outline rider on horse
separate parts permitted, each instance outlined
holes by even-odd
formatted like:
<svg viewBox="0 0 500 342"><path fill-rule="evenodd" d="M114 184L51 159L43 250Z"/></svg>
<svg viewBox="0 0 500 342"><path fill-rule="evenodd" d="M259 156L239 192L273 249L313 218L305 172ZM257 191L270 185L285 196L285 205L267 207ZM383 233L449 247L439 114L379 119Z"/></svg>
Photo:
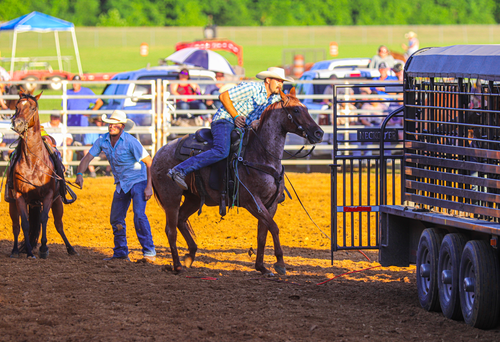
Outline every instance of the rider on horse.
<svg viewBox="0 0 500 342"><path fill-rule="evenodd" d="M230 136L231 132L235 127L242 128L250 124L255 130L258 125L260 117L264 110L273 103L281 101L280 90L282 90L284 81L293 82L292 78L286 77L284 69L276 67L271 67L266 71L262 71L255 76L265 81L262 83L247 83L243 82L227 91L222 93L219 97L222 105L214 115L211 126L211 130L213 137L213 148L190 158L170 169L168 173L169 177L176 182L178 186L184 190L188 189L185 179L186 175L194 171L215 163L228 157L230 150Z"/></svg>

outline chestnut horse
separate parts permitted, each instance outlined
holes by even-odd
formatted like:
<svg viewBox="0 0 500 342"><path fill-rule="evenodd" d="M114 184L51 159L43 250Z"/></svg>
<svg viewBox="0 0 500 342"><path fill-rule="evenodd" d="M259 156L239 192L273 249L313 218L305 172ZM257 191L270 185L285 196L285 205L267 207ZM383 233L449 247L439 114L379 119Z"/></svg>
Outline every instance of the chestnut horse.
<svg viewBox="0 0 500 342"><path fill-rule="evenodd" d="M42 94L35 96L30 93L26 93L21 89L19 93L19 98L15 107L15 113L12 118L12 129L20 135L20 139L16 151L12 174L14 187L11 194L15 201L8 203L13 226L14 246L10 257L19 257L18 238L20 230L19 215L24 236L26 253L29 258L34 258L32 250L37 241L40 234L40 224L42 229L41 246L38 253L41 258L47 258L48 252L46 231L49 212L51 208L54 218L54 223L66 246L69 255L77 254L65 236L62 220L63 212L63 204L58 189L57 178L52 161L42 139L38 110L38 100Z"/></svg>
<svg viewBox="0 0 500 342"><path fill-rule="evenodd" d="M289 95L281 94L282 100L269 106L262 114L259 127L255 132L251 131L243 160L237 164L240 184L239 206L248 210L258 221L257 241L258 245L255 268L263 274L273 275L264 265L264 252L268 230L272 234L274 245L274 251L277 261L273 266L279 274L286 274L286 270L279 238L279 229L273 218L277 209L278 201L282 196L284 188L281 159L284 149L286 134L290 132L304 137L312 144L321 142L324 132L311 117L307 109L295 96L295 91L293 87ZM197 246L192 236L192 231L187 219L199 209L201 200L197 190L190 185L190 190L183 191L167 175L168 170L180 163L173 155L181 139L177 139L162 147L156 154L153 160L151 171L154 192L156 197L166 214L166 231L172 255L174 272L178 273L183 270L179 257L176 244L178 228L188 245L189 252L184 258L185 267L190 267L195 258ZM206 205L216 206L221 194L207 186ZM204 184L209 184L210 167L200 169ZM186 177L187 184L194 184L192 173ZM180 202L184 195L184 202Z"/></svg>

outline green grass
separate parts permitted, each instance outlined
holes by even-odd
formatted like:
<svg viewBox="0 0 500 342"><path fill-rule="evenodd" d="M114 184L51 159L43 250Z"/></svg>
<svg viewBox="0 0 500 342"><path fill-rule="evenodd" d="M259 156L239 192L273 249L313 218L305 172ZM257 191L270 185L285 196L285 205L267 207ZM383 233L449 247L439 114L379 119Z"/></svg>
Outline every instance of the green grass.
<svg viewBox="0 0 500 342"><path fill-rule="evenodd" d="M256 73L273 66L292 64L293 58L290 53L285 61L283 57L284 50L291 49L304 50L306 63L332 58L328 52L330 42L335 41L339 46L338 58L359 57L371 57L376 53L378 46L383 44L395 51L402 52L401 44L406 43L404 33L412 30L418 33L420 47L462 44L487 44L500 43L500 26L492 25L469 25L461 26L361 26L329 27L325 26L311 27L219 27L217 32L219 37L229 39L242 46L245 72L247 77L254 77ZM193 41L202 38L202 27L153 27L103 28L77 27L76 32L84 72L118 72L135 70L150 65L158 65L158 60L166 57L175 51L175 43ZM17 57L56 56L56 51L53 33L23 33L18 35ZM11 57L12 33L1 32L0 37L0 57ZM70 34L60 32L61 53L66 56L75 56ZM146 58L139 55L139 47L142 42L149 43L149 54ZM44 109L60 108L60 102L56 100L45 100ZM237 64L237 57L227 52L220 52L233 64ZM71 72L77 72L76 60L71 62ZM9 69L10 65L3 63L4 68ZM57 70L57 63L52 63L53 68ZM47 91L43 94L55 94L55 92Z"/></svg>

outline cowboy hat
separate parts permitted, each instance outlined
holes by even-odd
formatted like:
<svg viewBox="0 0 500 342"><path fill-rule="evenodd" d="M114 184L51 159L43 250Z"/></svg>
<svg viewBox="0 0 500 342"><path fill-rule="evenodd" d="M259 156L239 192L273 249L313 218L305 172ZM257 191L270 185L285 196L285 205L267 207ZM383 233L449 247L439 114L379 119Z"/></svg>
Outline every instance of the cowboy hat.
<svg viewBox="0 0 500 342"><path fill-rule="evenodd" d="M267 78L279 79L284 81L293 82L294 80L293 78L285 76L285 71L283 68L275 67L271 67L266 70L268 71L263 71L257 74L256 77L263 80Z"/></svg>
<svg viewBox="0 0 500 342"><path fill-rule="evenodd" d="M417 37L417 34L415 32L411 31L405 34L405 38L408 38L406 39Z"/></svg>
<svg viewBox="0 0 500 342"><path fill-rule="evenodd" d="M120 110L115 110L108 119L105 113L102 116L102 121L106 123L111 124L120 123L125 125L124 131L128 131L134 127L135 123L131 120L126 118L126 113Z"/></svg>

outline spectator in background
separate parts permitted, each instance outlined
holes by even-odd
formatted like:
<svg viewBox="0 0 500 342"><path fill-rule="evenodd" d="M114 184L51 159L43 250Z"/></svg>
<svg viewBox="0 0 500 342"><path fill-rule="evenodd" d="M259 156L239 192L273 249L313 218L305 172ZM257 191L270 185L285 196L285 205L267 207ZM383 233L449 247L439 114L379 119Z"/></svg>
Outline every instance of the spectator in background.
<svg viewBox="0 0 500 342"><path fill-rule="evenodd" d="M369 65L369 68L373 68L378 69L380 63L385 62L386 66L390 68L392 68L393 67L395 62L393 56L389 54L389 51L387 47L383 45L381 45L378 50L378 54L372 57L371 61Z"/></svg>
<svg viewBox="0 0 500 342"><path fill-rule="evenodd" d="M204 94L207 95L220 95L220 88L224 86L224 83L217 83L215 84L211 84L206 87ZM218 99L215 100L211 99L207 99L206 101L205 99L205 104L208 109L216 109L220 108L221 104L220 100ZM221 82L225 80L225 76L224 73L218 72L215 75L217 82Z"/></svg>
<svg viewBox="0 0 500 342"><path fill-rule="evenodd" d="M178 79L183 82L179 83L172 83L170 86L172 95L200 95L201 91L199 85L195 83L189 81L190 77L188 69L182 69L178 75ZM188 98L184 99L178 99L176 103L177 105L177 109L186 110L192 109L199 110L204 110L207 108L205 104L202 100L196 100L193 98ZM183 114L182 117L187 117L187 115Z"/></svg>
<svg viewBox="0 0 500 342"><path fill-rule="evenodd" d="M92 110L99 110L103 104L103 101L101 99L95 98L95 94L90 88L82 87L80 83L74 83L73 88L67 91L67 96L92 96L92 98L69 98L67 101L67 110L88 110L92 104L93 105ZM85 127L89 126L89 114L69 114L68 119L67 126L74 126ZM76 141L83 142L83 135L79 134L74 134L74 140ZM72 80L77 81L81 80L81 77L79 75L75 75Z"/></svg>
<svg viewBox="0 0 500 342"><path fill-rule="evenodd" d="M83 145L88 146L92 146L94 142L102 136L105 132L101 133L88 133L84 135L83 141ZM92 116L90 119L90 126L95 126L100 127L104 126L104 123L99 115L95 115L97 116ZM95 166L89 164L88 168L90 177L94 178L96 177L96 173ZM89 152L90 148L83 151L84 156ZM106 169L107 173L106 174L111 170L110 166L108 165ZM102 156L101 155L98 157L102 159Z"/></svg>
<svg viewBox="0 0 500 342"><path fill-rule="evenodd" d="M395 75L400 82L403 82L404 76L404 69L402 64L400 63L398 63L394 65L393 69L392 69Z"/></svg>
<svg viewBox="0 0 500 342"><path fill-rule="evenodd" d="M0 81L10 81L10 75L4 68L0 66ZM0 98L0 109L3 110L7 110L9 109L7 105L5 100L2 98ZM6 90L6 84L0 84L0 95L4 95L7 93ZM1 116L2 120L8 118L2 115Z"/></svg>
<svg viewBox="0 0 500 342"><path fill-rule="evenodd" d="M54 139L56 148L63 146L64 139L66 141L66 145L71 146L75 143L72 134L70 133L63 134L62 132L49 132L50 136ZM50 122L41 123L41 126L47 129L56 129L60 130L63 128L63 124L61 121L61 113L52 113L50 116ZM66 152L66 161L73 161L73 151L69 149ZM64 165L65 169L68 170L68 165Z"/></svg>
<svg viewBox="0 0 500 342"><path fill-rule="evenodd" d="M417 38L417 34L415 32L411 31L405 34L405 38L408 39L408 45L404 44L404 42L401 46L405 51L404 57L407 59L415 52L419 50L419 42Z"/></svg>

